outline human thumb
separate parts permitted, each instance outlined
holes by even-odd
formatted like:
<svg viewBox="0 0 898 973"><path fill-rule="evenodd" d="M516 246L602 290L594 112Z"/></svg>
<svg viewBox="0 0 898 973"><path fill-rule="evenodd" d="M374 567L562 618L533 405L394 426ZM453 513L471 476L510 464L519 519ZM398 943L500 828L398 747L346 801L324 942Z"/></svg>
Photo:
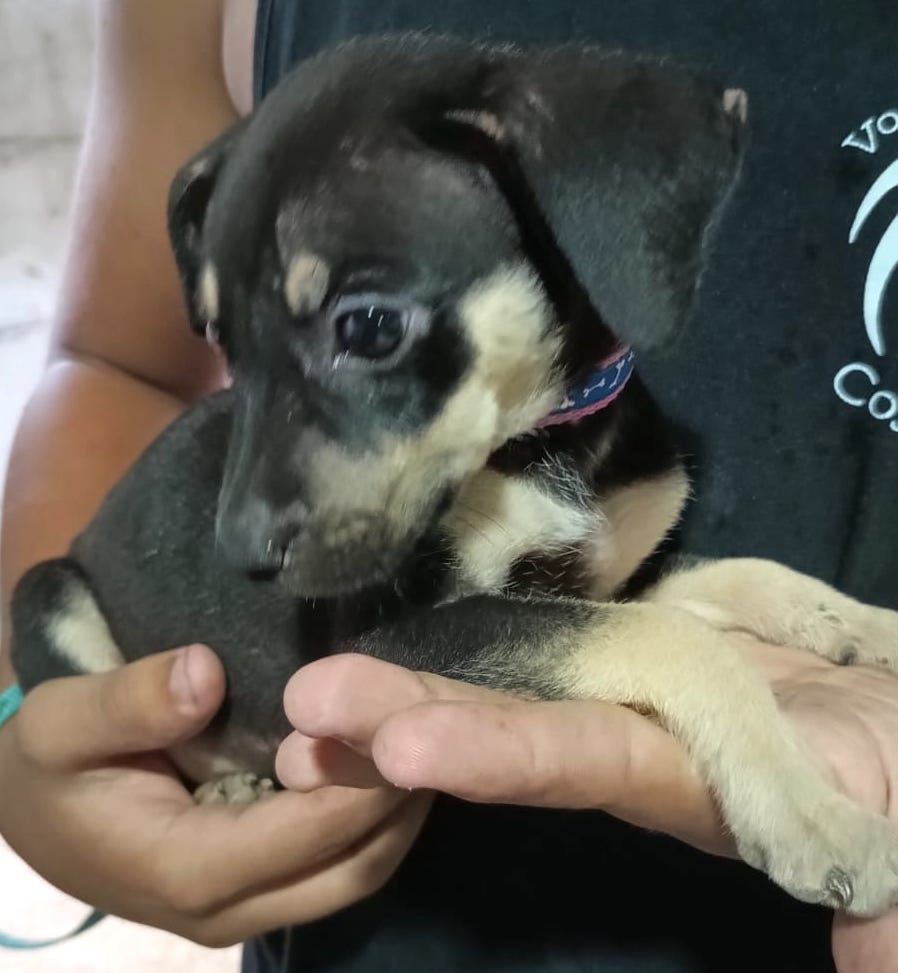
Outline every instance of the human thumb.
<svg viewBox="0 0 898 973"><path fill-rule="evenodd" d="M208 646L192 645L180 649L154 654L106 673L47 681L29 693L15 722L27 751L47 768L87 764L119 755L164 749L199 733L214 715L224 698L225 674L220 662Z"/></svg>

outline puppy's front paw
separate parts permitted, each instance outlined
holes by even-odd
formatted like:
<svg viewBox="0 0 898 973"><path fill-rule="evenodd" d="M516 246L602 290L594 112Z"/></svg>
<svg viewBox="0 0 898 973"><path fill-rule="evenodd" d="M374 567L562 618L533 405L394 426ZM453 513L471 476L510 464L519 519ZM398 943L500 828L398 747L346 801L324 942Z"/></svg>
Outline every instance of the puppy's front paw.
<svg viewBox="0 0 898 973"><path fill-rule="evenodd" d="M898 902L898 830L884 817L865 810L826 786L799 787L794 782L787 797L761 828L758 818L743 830L733 825L733 831L741 855L747 862L764 871L778 884L796 898L863 916L879 915Z"/></svg>
<svg viewBox="0 0 898 973"><path fill-rule="evenodd" d="M884 667L898 673L898 612L862 604L849 599L840 600L834 604L822 603L817 606L817 617L821 635L821 642L817 652L841 665L861 664Z"/></svg>
<svg viewBox="0 0 898 973"><path fill-rule="evenodd" d="M236 804L252 804L275 790L272 780L247 773L233 773L210 780L198 787L193 796L197 804L207 805Z"/></svg>

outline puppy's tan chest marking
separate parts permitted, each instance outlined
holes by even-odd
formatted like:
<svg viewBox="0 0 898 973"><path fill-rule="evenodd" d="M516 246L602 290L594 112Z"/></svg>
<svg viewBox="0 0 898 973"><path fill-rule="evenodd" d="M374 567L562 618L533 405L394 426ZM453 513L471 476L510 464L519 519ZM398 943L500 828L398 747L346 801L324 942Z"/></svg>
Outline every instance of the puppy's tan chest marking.
<svg viewBox="0 0 898 973"><path fill-rule="evenodd" d="M530 576L547 584L561 563L574 573L586 596L602 600L609 598L650 555L676 523L688 491L687 479L681 470L639 482L608 495L601 501L551 491L551 485L537 479L510 476L486 469L467 481L443 523L454 547L461 593L499 591L512 583L515 566L525 558L533 557L533 569L521 575L524 584ZM570 577L560 578L570 585Z"/></svg>
<svg viewBox="0 0 898 973"><path fill-rule="evenodd" d="M657 477L642 480L609 494L600 501L607 526L605 530L594 534L584 555L590 566L589 574L593 582L591 596L600 600L610 598L660 544L677 523L689 494L688 478L682 468L678 467Z"/></svg>
<svg viewBox="0 0 898 973"><path fill-rule="evenodd" d="M595 507L553 495L536 480L511 476L485 469L467 481L443 523L453 543L462 593L499 591L509 583L512 569L518 560L535 553L551 556L569 553L576 555L594 533L604 528L603 516Z"/></svg>

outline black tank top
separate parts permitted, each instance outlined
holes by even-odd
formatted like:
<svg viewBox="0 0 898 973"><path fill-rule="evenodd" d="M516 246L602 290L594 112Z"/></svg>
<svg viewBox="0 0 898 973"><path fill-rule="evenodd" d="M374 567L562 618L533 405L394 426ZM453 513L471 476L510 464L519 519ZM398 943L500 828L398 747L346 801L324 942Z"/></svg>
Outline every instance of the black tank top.
<svg viewBox="0 0 898 973"><path fill-rule="evenodd" d="M696 493L680 535L685 550L710 556L751 555L770 557L815 575L864 600L898 608L898 282L893 278L898 262L898 6L891 0L541 0L260 0L256 31L254 87L257 101L302 57L354 34L419 28L535 44L575 39L659 54L711 69L749 93L752 142L740 186L727 212L693 324L675 346L639 359L643 377L661 405L687 432ZM644 836L599 814L468 807L445 800L435 811L422 837L393 881L375 898L324 922L248 946L247 970L434 973L513 971L664 971L829 971L828 916L792 902L743 866L710 859L665 839Z"/></svg>

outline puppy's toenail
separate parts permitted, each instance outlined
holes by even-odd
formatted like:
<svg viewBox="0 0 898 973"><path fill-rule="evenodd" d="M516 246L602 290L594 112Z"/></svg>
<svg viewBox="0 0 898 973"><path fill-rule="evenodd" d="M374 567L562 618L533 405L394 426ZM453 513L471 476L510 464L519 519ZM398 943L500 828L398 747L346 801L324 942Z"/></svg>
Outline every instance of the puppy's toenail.
<svg viewBox="0 0 898 973"><path fill-rule="evenodd" d="M848 873L837 867L833 867L827 874L825 882L825 889L830 901L834 908L842 910L846 909L851 905L854 895L854 882Z"/></svg>

